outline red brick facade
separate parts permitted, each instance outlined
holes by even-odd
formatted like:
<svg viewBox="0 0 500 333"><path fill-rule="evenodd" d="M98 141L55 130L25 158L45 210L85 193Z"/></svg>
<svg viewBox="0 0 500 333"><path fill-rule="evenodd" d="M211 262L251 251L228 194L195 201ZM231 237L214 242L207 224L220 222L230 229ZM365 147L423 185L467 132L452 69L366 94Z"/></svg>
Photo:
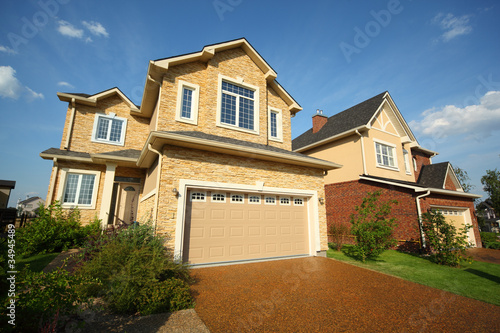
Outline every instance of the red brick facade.
<svg viewBox="0 0 500 333"><path fill-rule="evenodd" d="M418 221L418 213L416 201L416 196L423 193L417 193L412 189L362 180L351 181L325 185L327 220L328 229L334 223L343 223L350 226L350 216L355 213L355 207L361 205L363 199L369 192L381 191L380 201L397 200L398 204L392 206L392 215L396 220L397 226L393 234L398 241L398 245L402 245L406 242L419 246L420 238L420 233ZM432 195L421 199L421 209L423 213L430 209L430 205L437 205L469 208L471 213L471 218L474 228L477 246L481 246L478 229L477 220L474 213L474 208L472 199L467 199Z"/></svg>
<svg viewBox="0 0 500 333"><path fill-rule="evenodd" d="M431 161L430 156L418 151L413 151L412 149L412 156L415 161L416 161L417 169L418 170L414 171L415 177L415 182L418 181L419 176L423 165L431 165Z"/></svg>
<svg viewBox="0 0 500 333"><path fill-rule="evenodd" d="M456 191L457 189L451 178L452 177L448 174L446 178L445 185L445 189L447 190L451 190Z"/></svg>
<svg viewBox="0 0 500 333"><path fill-rule="evenodd" d="M312 119L313 125L313 129L312 127L313 133L319 132L318 131L327 123L328 119L327 117L320 114L316 114Z"/></svg>

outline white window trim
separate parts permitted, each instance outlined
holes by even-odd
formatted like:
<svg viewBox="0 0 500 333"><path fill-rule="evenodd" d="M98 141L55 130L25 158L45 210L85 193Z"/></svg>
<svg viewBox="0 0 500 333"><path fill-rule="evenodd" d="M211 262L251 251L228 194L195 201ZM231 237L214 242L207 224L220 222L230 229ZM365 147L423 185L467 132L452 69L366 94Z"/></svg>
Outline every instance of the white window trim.
<svg viewBox="0 0 500 333"><path fill-rule="evenodd" d="M69 168L62 168L61 171L60 178L61 180L57 195L58 200L60 203L62 208L70 209L78 207L80 209L96 209L97 193L99 190L99 185L101 172L92 170L73 169ZM95 175L94 187L92 193L92 199L90 205L79 205L75 204L63 203L63 196L65 192L66 186L67 177L68 173L75 174L88 174Z"/></svg>
<svg viewBox="0 0 500 333"><path fill-rule="evenodd" d="M376 139L374 139L374 146L375 162L377 167L389 170L396 171L400 171L397 156L397 146L394 144L383 141ZM393 148L393 155L395 167L389 166L387 166L383 164L379 164L377 160L377 151L376 147L377 143L380 144Z"/></svg>
<svg viewBox="0 0 500 333"><path fill-rule="evenodd" d="M115 113L106 114L104 113L96 113L94 121L93 129L91 139L92 142L108 144L113 145L124 146L125 142L125 137L127 126L127 118L117 117ZM119 142L113 142L108 140L98 139L96 138L98 127L99 118L101 118L101 117L109 119L115 119L123 121L122 129L121 133L120 140Z"/></svg>
<svg viewBox="0 0 500 333"><path fill-rule="evenodd" d="M227 194L223 192L212 192L210 198L211 198L211 202L220 203L225 203L227 199ZM224 196L224 200L220 201L222 200L214 200L213 196L218 194L222 195Z"/></svg>
<svg viewBox="0 0 500 333"><path fill-rule="evenodd" d="M275 205L277 204L277 200L276 196L266 195L264 196L264 200L263 200L265 205ZM274 203L270 203L266 202L266 198L274 198Z"/></svg>
<svg viewBox="0 0 500 333"><path fill-rule="evenodd" d="M190 201L193 202L206 202L207 193L204 191L192 191L190 194ZM204 199L194 199L193 200L192 195L196 193L199 193L204 195Z"/></svg>
<svg viewBox="0 0 500 333"><path fill-rule="evenodd" d="M244 204L245 199L245 195L244 194L232 193L230 195L230 201L231 203L240 204ZM244 199L240 202L241 201L233 201L233 196L240 196Z"/></svg>
<svg viewBox="0 0 500 333"><path fill-rule="evenodd" d="M216 116L216 126L233 130L259 135L259 121L260 117L259 106L259 87L243 82L243 78L239 77L235 79L219 74L218 79L217 103ZM247 129L238 127L237 125L233 125L222 123L220 119L221 117L222 93L222 81L226 81L232 84L240 86L244 88L249 89L254 91L254 130Z"/></svg>
<svg viewBox="0 0 500 333"><path fill-rule="evenodd" d="M281 197L280 195L280 200L279 198L280 205L291 206L291 198L289 197L283 197L285 196ZM288 204L284 203L281 202L282 199L288 199Z"/></svg>
<svg viewBox="0 0 500 333"><path fill-rule="evenodd" d="M277 108L272 107L268 107L268 136L269 140L270 140L283 143L283 125L282 110ZM276 113L277 115L276 120L277 132L277 136L272 138L271 133L271 113Z"/></svg>
<svg viewBox="0 0 500 333"><path fill-rule="evenodd" d="M259 195L249 195L248 198L248 202L249 204L260 205L262 202L262 197ZM254 202L250 201L251 196L252 197L257 197L259 198L259 202Z"/></svg>
<svg viewBox="0 0 500 333"><path fill-rule="evenodd" d="M178 80L178 89L176 107L176 113L175 120L177 121L195 125L197 125L198 119L199 95L200 87L199 85L190 83L182 80ZM185 87L193 91L192 97L191 118L182 117L183 90Z"/></svg>

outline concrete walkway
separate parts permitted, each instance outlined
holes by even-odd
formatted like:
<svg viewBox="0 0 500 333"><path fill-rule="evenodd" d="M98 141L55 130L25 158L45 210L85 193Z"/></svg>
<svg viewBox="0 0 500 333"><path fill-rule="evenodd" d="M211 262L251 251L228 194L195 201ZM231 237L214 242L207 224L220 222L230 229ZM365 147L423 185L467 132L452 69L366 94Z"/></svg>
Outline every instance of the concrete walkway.
<svg viewBox="0 0 500 333"><path fill-rule="evenodd" d="M197 281L192 288L195 293L197 313L212 333L219 332L422 332L500 332L500 307L421 285L326 258L318 257L304 258L195 269L193 273Z"/></svg>

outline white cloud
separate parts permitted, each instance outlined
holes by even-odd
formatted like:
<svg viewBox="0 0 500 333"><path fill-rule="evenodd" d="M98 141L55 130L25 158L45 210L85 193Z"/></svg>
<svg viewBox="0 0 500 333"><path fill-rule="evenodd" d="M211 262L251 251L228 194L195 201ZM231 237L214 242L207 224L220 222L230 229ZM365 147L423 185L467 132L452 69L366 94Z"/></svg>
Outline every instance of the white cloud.
<svg viewBox="0 0 500 333"><path fill-rule="evenodd" d="M83 29L79 29L75 27L70 23L66 21L62 20L58 21L59 25L57 29L61 34L72 38L76 38L80 39L84 37L84 33Z"/></svg>
<svg viewBox="0 0 500 333"><path fill-rule="evenodd" d="M0 52L3 52L9 54L15 54L18 53L14 50L6 46L0 45Z"/></svg>
<svg viewBox="0 0 500 333"><path fill-rule="evenodd" d="M61 81L56 84L59 86L65 87L73 89L75 87L69 83L64 81Z"/></svg>
<svg viewBox="0 0 500 333"><path fill-rule="evenodd" d="M470 33L472 30L472 26L469 25L470 15L466 15L459 17L454 16L453 14L449 13L445 15L441 13L434 17L433 22L439 25L444 32L441 36L442 40L446 42L456 37Z"/></svg>
<svg viewBox="0 0 500 333"><path fill-rule="evenodd" d="M8 66L0 66L0 97L7 98L18 99L23 89L23 86L15 76L16 71L12 67Z"/></svg>
<svg viewBox="0 0 500 333"><path fill-rule="evenodd" d="M109 37L109 33L106 30L102 25L101 23L93 21L88 22L86 21L82 21L82 23L90 32L92 34L96 36L98 36Z"/></svg>
<svg viewBox="0 0 500 333"><path fill-rule="evenodd" d="M44 97L43 93L38 93L26 86L23 86L19 80L15 76L16 71L12 67L8 66L0 66L0 96L4 98L18 99L23 93L26 97L28 101L30 101L38 98L43 99Z"/></svg>
<svg viewBox="0 0 500 333"><path fill-rule="evenodd" d="M462 108L451 104L441 108L434 108L427 110L422 113L423 119L419 121L414 120L409 123L410 127L423 135L435 138L442 138L457 135L466 135L470 138L471 137L483 138L492 134L492 132L500 130L500 91L490 91L481 97L479 104L467 106Z"/></svg>

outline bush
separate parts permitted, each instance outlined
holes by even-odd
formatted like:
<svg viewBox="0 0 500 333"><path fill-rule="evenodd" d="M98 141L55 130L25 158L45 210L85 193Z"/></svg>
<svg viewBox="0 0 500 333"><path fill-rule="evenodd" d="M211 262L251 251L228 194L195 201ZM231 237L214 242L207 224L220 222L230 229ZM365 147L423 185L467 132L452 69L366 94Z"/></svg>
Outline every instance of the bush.
<svg viewBox="0 0 500 333"><path fill-rule="evenodd" d="M467 233L470 226L462 228L458 230L453 225L446 222L444 216L439 212L436 213L428 212L423 215L423 221L422 223L428 249L431 253L430 260L436 263L453 267L459 267L461 262L469 259L466 254L466 248L469 246Z"/></svg>
<svg viewBox="0 0 500 333"><path fill-rule="evenodd" d="M136 306L141 315L146 315L165 312L172 312L188 308L193 306L193 301L191 295L189 285L184 281L176 278L173 278L159 282L155 282L147 284L142 288L139 296L135 301Z"/></svg>
<svg viewBox="0 0 500 333"><path fill-rule="evenodd" d="M373 193L368 193L367 197L363 198L362 206L356 207L357 216L351 214L351 233L355 236L356 244L352 246L348 247L344 250L346 254L364 262L367 259L373 259L377 257L382 253L396 244L396 240L393 237L393 230L396 226L394 218L388 218L391 211L391 204L397 204L397 200L376 204L381 193L382 192L378 191Z"/></svg>
<svg viewBox="0 0 500 333"><path fill-rule="evenodd" d="M63 210L59 203L55 203L47 207L40 206L39 212L39 216L26 224L23 228L16 229L16 239L17 253L25 257L37 254L65 251L72 247L80 246L88 234L96 233L99 227L99 221L96 220L88 226L82 227L80 223L80 214L77 209L69 210Z"/></svg>
<svg viewBox="0 0 500 333"><path fill-rule="evenodd" d="M346 224L337 222L337 223L332 224L330 227L330 234L332 238L333 242L329 244L330 247L335 250L340 251L341 250L345 240L345 238L349 233L349 228Z"/></svg>
<svg viewBox="0 0 500 333"><path fill-rule="evenodd" d="M69 316L76 314L79 305L90 300L77 292L77 287L93 281L81 277L73 276L62 267L57 270L49 273L39 272L31 272L27 266L16 278L15 327L10 327L13 325L7 325L6 329L12 328L16 331L30 332L39 330L56 317L58 318L57 323L59 326L64 325L64 321L69 320ZM3 307L4 310L10 300L7 298ZM8 318L6 313L2 313L2 318Z"/></svg>
<svg viewBox="0 0 500 333"><path fill-rule="evenodd" d="M130 227L117 232L112 232L101 237L101 241L96 240L91 244L87 244L90 249L83 257L84 262L77 273L87 278L94 277L99 280L93 285L87 284L83 291L86 296L103 296L111 310L120 313L134 313L138 311L159 311L167 306L176 296L178 292L167 292L165 288L169 285L166 281L177 279L184 282L183 288L191 281L187 265L174 260L172 253L164 247L165 239L155 234L152 226L146 223L136 227ZM154 295L159 301L150 300L147 308L144 304L143 295ZM191 306L192 302L190 294L188 298L181 298L182 304Z"/></svg>

